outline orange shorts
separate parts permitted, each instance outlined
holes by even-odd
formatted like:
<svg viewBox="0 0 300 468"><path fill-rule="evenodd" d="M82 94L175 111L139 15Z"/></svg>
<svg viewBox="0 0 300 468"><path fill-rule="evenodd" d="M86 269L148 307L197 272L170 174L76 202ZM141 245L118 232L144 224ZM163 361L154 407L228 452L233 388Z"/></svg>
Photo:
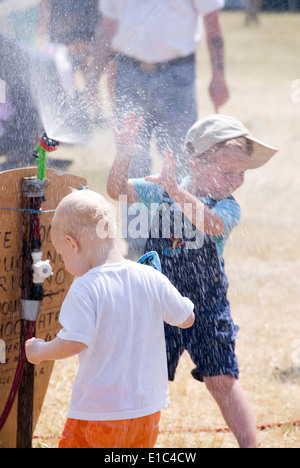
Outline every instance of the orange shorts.
<svg viewBox="0 0 300 468"><path fill-rule="evenodd" d="M154 448L158 435L161 412L156 413L148 416L133 419L110 421L88 421L72 419L67 419L59 444L59 448Z"/></svg>

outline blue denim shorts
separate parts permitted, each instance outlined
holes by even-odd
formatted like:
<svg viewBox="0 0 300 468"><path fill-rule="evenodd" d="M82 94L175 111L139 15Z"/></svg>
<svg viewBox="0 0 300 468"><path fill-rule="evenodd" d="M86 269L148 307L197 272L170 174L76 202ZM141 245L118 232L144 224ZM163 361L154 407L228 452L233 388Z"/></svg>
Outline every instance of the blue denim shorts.
<svg viewBox="0 0 300 468"><path fill-rule="evenodd" d="M133 157L129 175L132 178L143 177L151 173L152 154L150 142L152 135L156 136L157 147L162 156L165 149L169 148L173 151L178 170L182 172L181 177L188 174L188 167L182 150L187 131L194 124L198 117L196 86L196 64L195 60L180 62L174 65L165 67L153 73L148 73L141 70L130 60L119 60L115 83L115 94L114 105L115 119L122 120L123 114L135 111L136 115L143 117L143 124L139 134L139 143L142 148Z"/></svg>
<svg viewBox="0 0 300 468"><path fill-rule="evenodd" d="M211 377L229 374L238 379L239 373L238 361L235 352L235 342L239 328L233 322L230 318L202 326L196 321L193 327L184 330L165 324L165 331L169 380L174 381L176 370L180 357L185 350L187 350L196 367L192 372L192 376L199 381L204 381L204 377Z"/></svg>

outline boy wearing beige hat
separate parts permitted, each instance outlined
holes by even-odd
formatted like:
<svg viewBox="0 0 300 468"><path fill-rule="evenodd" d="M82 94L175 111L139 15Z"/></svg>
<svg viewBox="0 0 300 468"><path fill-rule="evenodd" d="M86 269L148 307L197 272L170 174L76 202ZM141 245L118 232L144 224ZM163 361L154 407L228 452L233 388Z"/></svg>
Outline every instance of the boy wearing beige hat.
<svg viewBox="0 0 300 468"><path fill-rule="evenodd" d="M156 250L160 256L163 272L183 295L189 297L195 306L195 325L189 330L174 330L165 323L165 332L168 363L169 380L173 380L180 357L184 350L188 351L196 367L192 372L194 379L204 382L218 404L227 423L237 439L240 447L256 447L256 432L254 419L250 405L238 381L239 371L235 350L235 342L238 330L231 317L230 305L227 298L228 283L224 269L223 253L225 245L233 228L238 225L240 218L240 207L231 194L243 184L246 170L261 167L276 153L276 149L251 136L242 123L232 117L218 114L197 121L187 133L184 150L188 161L190 175L181 181L176 180L174 159L171 150L165 151L161 175L128 180L128 172L132 155L136 149L136 140L142 121L132 114L130 119L125 117L121 131L114 127L117 153L109 175L107 188L110 196L116 200L121 195L126 195L128 204L139 202L143 204L151 211L152 223L145 250ZM165 228L169 222L169 230Z"/></svg>

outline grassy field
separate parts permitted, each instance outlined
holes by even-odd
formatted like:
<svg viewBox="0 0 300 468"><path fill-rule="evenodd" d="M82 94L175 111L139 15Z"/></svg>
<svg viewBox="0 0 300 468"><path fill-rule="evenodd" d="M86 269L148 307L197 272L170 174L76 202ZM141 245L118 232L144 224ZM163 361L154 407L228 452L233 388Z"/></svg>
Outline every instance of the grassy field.
<svg viewBox="0 0 300 468"><path fill-rule="evenodd" d="M221 111L241 119L254 135L280 148L279 154L262 169L248 172L244 186L235 194L243 211L242 222L232 235L225 252L225 258L230 285L229 292L234 319L240 328L237 350L241 372L241 382L251 402L258 427L267 424L300 420L300 324L299 317L300 253L299 249L300 227L298 208L300 189L299 179L300 167L300 140L299 136L300 106L292 98L294 80L300 79L299 60L300 14L262 14L259 26L244 27L244 13L222 12L226 44L227 76L232 98ZM203 385L194 381L190 374L193 364L186 353L181 359L175 381L170 384L171 406L163 412L158 447L198 447L217 448L238 447L231 433L217 432L217 428L225 426L218 408ZM77 363L76 358L56 363L35 435L34 446L56 447L64 424L67 407ZM114 152L111 130L96 131L90 149L61 148L60 154L74 159L71 173L87 176L89 186L105 195L105 181ZM300 447L300 427L290 424L257 432L260 448L279 447L287 448ZM199 75L198 82L200 115L204 116L214 111L207 94L210 75L209 57L204 43L199 50Z"/></svg>

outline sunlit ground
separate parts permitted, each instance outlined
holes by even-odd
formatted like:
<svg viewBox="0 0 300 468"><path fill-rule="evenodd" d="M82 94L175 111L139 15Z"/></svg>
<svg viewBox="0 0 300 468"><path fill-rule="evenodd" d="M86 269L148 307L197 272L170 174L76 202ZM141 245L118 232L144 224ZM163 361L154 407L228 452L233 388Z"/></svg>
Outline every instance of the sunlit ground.
<svg viewBox="0 0 300 468"><path fill-rule="evenodd" d="M245 185L235 194L242 207L243 217L242 222L232 235L225 252L226 267L230 283L230 297L234 319L240 328L237 350L241 373L240 379L252 405L259 428L257 434L260 447L300 447L300 426L291 424L261 431L264 424L300 421L300 346L299 295L300 273L300 223L298 213L299 194L300 150L299 127L300 103L293 102L293 82L299 78L299 46L300 14L262 14L259 26L244 27L244 13L223 12L222 17L226 42L227 76L232 99L221 111L241 119L254 135L279 148L279 153L265 168L247 173ZM180 362L175 381L170 384L171 406L163 412L158 447L238 447L231 433L217 432L225 424L218 408L203 385L193 380L189 373L193 366L188 355L184 355ZM35 433L34 446L56 447L64 424L73 379L76 372L77 359L56 362L42 412ZM114 146L110 130L98 130L89 149L61 148L59 157L71 157L74 162L70 169L71 173L86 176L89 186L105 195L105 181L114 153ZM204 43L198 53L199 70L198 87L200 115L204 116L214 111L207 94L211 68ZM156 169L160 164L158 158L155 162Z"/></svg>

